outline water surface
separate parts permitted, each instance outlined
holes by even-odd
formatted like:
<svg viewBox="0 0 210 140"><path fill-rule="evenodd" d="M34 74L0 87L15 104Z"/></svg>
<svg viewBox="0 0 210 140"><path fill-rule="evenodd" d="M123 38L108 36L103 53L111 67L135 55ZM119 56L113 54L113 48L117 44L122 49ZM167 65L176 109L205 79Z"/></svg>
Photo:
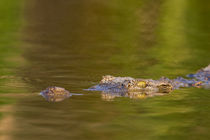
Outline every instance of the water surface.
<svg viewBox="0 0 210 140"><path fill-rule="evenodd" d="M191 73L209 64L210 39L210 20L208 16L210 12L210 2L202 2L195 0L153 0L149 1L143 0L122 1L118 0L107 1L103 0L68 0L22 0L18 1L6 0L0 0L0 30L1 34L0 45L0 139L10 140L45 139L57 140L78 139L97 139L118 139L122 140L133 139L210 139L210 121L210 97L209 90L204 89L188 88L173 91L170 95L144 99L116 98L112 101L105 100L100 92L92 92L83 90L97 83L103 75L126 76L157 79L163 76L174 78ZM84 96L74 96L59 103L50 103L37 94L48 86L61 86L74 93L82 93Z"/></svg>

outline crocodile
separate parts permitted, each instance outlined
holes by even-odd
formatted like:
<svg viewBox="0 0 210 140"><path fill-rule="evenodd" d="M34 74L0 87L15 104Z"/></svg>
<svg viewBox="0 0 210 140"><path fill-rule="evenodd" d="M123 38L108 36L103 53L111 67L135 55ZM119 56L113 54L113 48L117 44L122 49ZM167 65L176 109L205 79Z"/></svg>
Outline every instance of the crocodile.
<svg viewBox="0 0 210 140"><path fill-rule="evenodd" d="M147 79L136 78L128 77L116 77L109 75L103 76L102 79L99 84L98 84L87 89L85 90L92 91L102 91L102 96L101 96L103 100L110 101L117 97L121 97L140 98L150 97L160 95L164 95L182 87L189 87L206 88L210 88L210 63L208 66L197 71L197 73L193 74L188 74L187 77L189 78L178 77L175 79L170 79L165 77L161 77L159 80ZM40 92L40 93L47 101L52 102L59 102L74 95L83 95L81 94L71 93L67 90L65 88L53 86L54 87L49 87L46 89Z"/></svg>
<svg viewBox="0 0 210 140"><path fill-rule="evenodd" d="M128 77L116 77L109 75L103 76L102 79L99 84L98 84L87 89L87 90L92 91L102 91L102 98L106 100L111 100L116 97L120 97L124 96L132 98L141 98L154 96L159 95L163 95L171 92L176 89L178 89L184 87L208 88L210 88L210 63L208 66L197 71L197 73L193 74L188 74L187 77L189 78L178 77L174 79L170 79L165 77L161 77L159 80L147 79L136 78Z"/></svg>

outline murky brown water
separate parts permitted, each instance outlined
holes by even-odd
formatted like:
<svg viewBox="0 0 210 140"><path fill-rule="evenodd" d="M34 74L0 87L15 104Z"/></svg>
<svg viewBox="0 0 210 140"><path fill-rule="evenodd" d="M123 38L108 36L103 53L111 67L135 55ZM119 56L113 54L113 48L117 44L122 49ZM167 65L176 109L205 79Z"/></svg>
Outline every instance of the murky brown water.
<svg viewBox="0 0 210 140"><path fill-rule="evenodd" d="M105 100L100 92L92 92L83 90L97 83L103 75L127 76L156 79L165 76L172 78L196 72L196 70L209 64L210 40L210 20L208 16L210 12L210 2L204 2L193 0L153 0L149 1L143 0L122 1L116 0L111 1L99 0L31 0L15 2L11 0L1 0L0 5L0 22L0 30L4 37L0 39L0 112L0 140L40 140L49 139L53 140L86 139L96 140L101 139L118 139L122 140L133 139L209 139L210 124L209 101L210 97L209 90L192 88L177 90L168 95L144 99L116 98L112 101ZM64 87L71 92L85 94L82 96L74 96L59 103L49 103L37 93L49 86L57 86Z"/></svg>

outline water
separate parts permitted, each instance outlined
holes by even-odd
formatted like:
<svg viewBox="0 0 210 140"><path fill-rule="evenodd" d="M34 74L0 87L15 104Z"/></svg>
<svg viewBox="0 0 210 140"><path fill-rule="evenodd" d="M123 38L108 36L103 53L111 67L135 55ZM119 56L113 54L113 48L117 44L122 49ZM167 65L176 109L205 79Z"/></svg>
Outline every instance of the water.
<svg viewBox="0 0 210 140"><path fill-rule="evenodd" d="M116 98L112 101L104 100L100 92L91 92L83 90L97 83L103 75L126 76L157 79L163 76L173 78L191 73L209 64L210 45L209 41L210 35L210 2L203 2L195 0L153 0L149 1L143 0L122 1L118 0L107 1L103 0L79 0L75 1L55 0L22 0L18 1L8 0L0 0L0 31L1 35L0 44L0 140L36 140L49 139L54 140L83 139L118 139L122 140L133 139L209 139L210 124L209 101L210 97L209 90L204 89L188 88L173 91L170 95L141 99L132 99L124 97ZM84 96L73 96L61 102L55 103L49 103L37 93L49 86L61 86L74 93L80 93Z"/></svg>

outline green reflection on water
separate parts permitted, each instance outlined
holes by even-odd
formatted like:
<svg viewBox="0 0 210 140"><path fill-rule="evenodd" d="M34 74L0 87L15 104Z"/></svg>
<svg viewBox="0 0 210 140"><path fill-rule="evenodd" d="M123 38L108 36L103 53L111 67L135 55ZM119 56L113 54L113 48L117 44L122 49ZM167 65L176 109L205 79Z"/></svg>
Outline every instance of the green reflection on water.
<svg viewBox="0 0 210 140"><path fill-rule="evenodd" d="M1 0L0 3L0 35L1 33L0 42L0 139L5 140L11 139L11 131L14 127L14 117L9 113L13 112L14 104L15 103L17 99L13 97L7 96L16 93L20 93L25 91L25 89L21 87L25 85L22 81L20 77L16 75L17 67L23 64L23 62L20 56L20 51L18 48L19 43L18 38L18 32L20 28L21 22L20 16L21 10L21 0L19 1L7 0Z"/></svg>
<svg viewBox="0 0 210 140"><path fill-rule="evenodd" d="M20 51L18 48L19 42L17 38L18 38L18 32L20 28L21 22L20 16L21 12L21 1L17 2L15 2L11 0L2 0L0 3L0 33L1 35L0 42L0 91L2 93L7 93L16 92L14 93L25 91L20 87L24 85L21 81L21 79L16 76L16 68L21 65L23 64L23 62L20 56Z"/></svg>
<svg viewBox="0 0 210 140"><path fill-rule="evenodd" d="M194 1L190 1L172 0L165 3L162 8L164 12L161 20L159 30L159 42L157 45L151 52L156 58L158 63L150 68L147 72L153 73L154 71L158 73L164 73L164 77L165 76L173 78L179 75L183 76L196 70L203 66L208 65L209 61L208 58L210 53L205 53L210 51L209 43L208 39L209 37L209 33L203 30L209 30L209 19L205 17L206 13L209 13L209 7L204 4L199 4L201 3ZM171 69L176 69L176 71L171 71ZM200 17L200 20L196 19ZM206 12L204 15L204 11ZM185 67L185 69L181 68Z"/></svg>

